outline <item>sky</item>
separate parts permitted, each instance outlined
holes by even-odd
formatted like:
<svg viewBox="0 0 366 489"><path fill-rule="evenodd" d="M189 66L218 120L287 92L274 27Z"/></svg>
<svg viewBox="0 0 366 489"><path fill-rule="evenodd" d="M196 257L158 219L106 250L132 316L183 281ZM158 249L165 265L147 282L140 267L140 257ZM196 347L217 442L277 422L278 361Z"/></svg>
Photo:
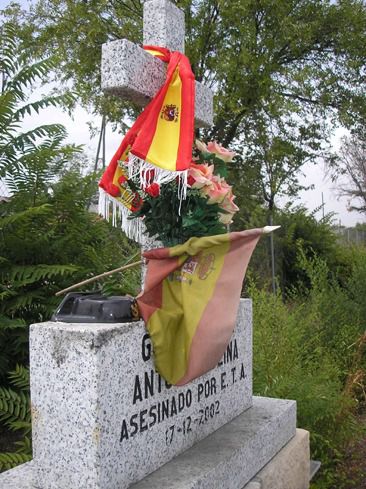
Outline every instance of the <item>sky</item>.
<svg viewBox="0 0 366 489"><path fill-rule="evenodd" d="M366 216L356 212L348 212L347 207L347 198L340 198L334 185L326 175L324 168L320 162L317 166L307 164L304 168L305 177L301 177L301 183L307 186L313 185L315 189L301 192L296 203L302 204L310 211L320 207L324 198L324 213L334 213L334 222L348 227L353 226L358 222L366 222ZM98 141L98 135L91 139L88 122L92 122L94 126L100 127L101 119L90 114L81 107L77 107L71 117L60 109L45 109L38 115L26 119L23 126L24 131L34 126L47 123L63 123L68 131L68 142L84 145L85 151L91 160L95 159ZM111 128L107 126L106 139L106 162L110 161L123 136L117 132L113 132ZM34 100L47 92L47 87L39 87L32 90L30 97ZM335 135L332 141L334 149L339 148L340 138L345 132L341 129L336 131ZM0 0L0 7L4 7L9 4L9 0ZM32 2L28 0L17 0L24 6ZM323 209L314 214L319 220L322 216ZM280 205L285 204L285 200L281 198Z"/></svg>

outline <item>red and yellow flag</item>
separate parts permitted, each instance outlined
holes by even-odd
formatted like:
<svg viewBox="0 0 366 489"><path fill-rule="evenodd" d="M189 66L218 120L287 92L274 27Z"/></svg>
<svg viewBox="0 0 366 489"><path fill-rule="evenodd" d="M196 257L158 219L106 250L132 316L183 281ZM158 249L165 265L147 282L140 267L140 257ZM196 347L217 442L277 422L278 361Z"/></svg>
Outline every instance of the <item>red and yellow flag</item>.
<svg viewBox="0 0 366 489"><path fill-rule="evenodd" d="M176 385L183 385L214 368L223 356L229 342L235 326L243 279L252 253L260 237L268 229L264 228L200 238L191 238L186 243L170 248L155 249L145 252L144 256L148 261L144 290L137 299L140 310L153 344L156 370L170 383Z"/></svg>
<svg viewBox="0 0 366 489"><path fill-rule="evenodd" d="M166 81L152 100L140 115L125 136L112 159L99 184L102 189L120 203L125 205L124 194L126 190L125 180L120 178L122 174L124 164L128 165L133 157L138 158L145 164L152 165L164 172L180 172L188 169L191 164L194 127L195 79L188 59L184 54L177 52L171 52L165 48L150 46L143 46L146 51L168 63ZM164 175L166 182L168 176ZM173 173L172 179L176 177Z"/></svg>

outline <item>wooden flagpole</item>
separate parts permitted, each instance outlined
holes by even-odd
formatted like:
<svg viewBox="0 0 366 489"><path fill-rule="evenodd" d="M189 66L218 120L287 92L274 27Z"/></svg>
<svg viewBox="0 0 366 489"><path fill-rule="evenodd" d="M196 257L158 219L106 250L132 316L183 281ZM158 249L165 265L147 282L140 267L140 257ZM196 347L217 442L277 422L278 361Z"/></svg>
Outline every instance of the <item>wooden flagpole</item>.
<svg viewBox="0 0 366 489"><path fill-rule="evenodd" d="M89 283L93 282L111 275L115 273L120 272L139 265L143 263L143 260L139 260L139 261L126 265L123 266L110 271L105 272L101 274L90 278L57 292L55 295L58 296L80 287Z"/></svg>

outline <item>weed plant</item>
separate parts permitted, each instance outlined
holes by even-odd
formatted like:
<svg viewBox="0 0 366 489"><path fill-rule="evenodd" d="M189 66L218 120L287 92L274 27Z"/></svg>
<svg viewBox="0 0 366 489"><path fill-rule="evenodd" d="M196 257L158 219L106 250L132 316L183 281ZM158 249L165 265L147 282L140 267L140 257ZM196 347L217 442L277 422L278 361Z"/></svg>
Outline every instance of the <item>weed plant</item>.
<svg viewBox="0 0 366 489"><path fill-rule="evenodd" d="M366 250L353 250L354 261L349 278L343 287L331 273L325 261L315 256L308 258L300 251L297 265L306 273L308 287L300 283L289 291L289 298L285 303L281 294L274 295L257 288L251 283L248 288L254 304L254 390L257 395L293 399L297 400L298 412L298 426L310 431L311 441L311 457L322 462L322 472L312 487L319 489L348 488L347 481L342 481L337 472L337 463L342 460L344 450L350 440L362 435L356 416L365 402L366 368L365 354L366 340L366 320L364 294L366 283Z"/></svg>

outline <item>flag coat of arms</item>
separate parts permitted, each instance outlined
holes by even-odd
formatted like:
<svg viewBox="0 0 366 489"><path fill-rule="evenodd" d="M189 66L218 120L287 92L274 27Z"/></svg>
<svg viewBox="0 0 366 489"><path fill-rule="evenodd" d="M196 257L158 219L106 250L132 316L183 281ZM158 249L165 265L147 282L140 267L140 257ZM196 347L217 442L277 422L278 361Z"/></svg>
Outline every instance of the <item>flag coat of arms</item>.
<svg viewBox="0 0 366 489"><path fill-rule="evenodd" d="M152 340L156 370L172 385L183 385L200 376L215 367L222 357L230 340L235 326L243 279L253 251L261 235L267 231L263 228L214 236L190 239L185 243L174 247L149 250L143 254L148 261L147 272L143 291L137 298L140 311Z"/></svg>

